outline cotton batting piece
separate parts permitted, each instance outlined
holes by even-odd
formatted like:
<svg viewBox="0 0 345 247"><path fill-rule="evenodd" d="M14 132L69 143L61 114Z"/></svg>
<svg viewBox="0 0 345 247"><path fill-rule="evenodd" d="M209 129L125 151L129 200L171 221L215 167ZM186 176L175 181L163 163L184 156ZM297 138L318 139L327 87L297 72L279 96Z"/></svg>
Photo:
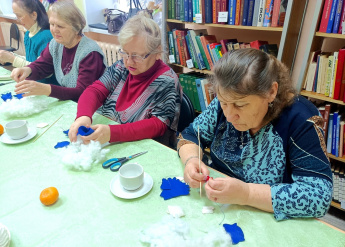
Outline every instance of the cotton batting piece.
<svg viewBox="0 0 345 247"><path fill-rule="evenodd" d="M181 218L179 217L185 216L185 215L182 208L179 206L168 206L168 213L174 217L175 218Z"/></svg>
<svg viewBox="0 0 345 247"><path fill-rule="evenodd" d="M215 208L212 206L203 206L202 211L203 214L213 214Z"/></svg>

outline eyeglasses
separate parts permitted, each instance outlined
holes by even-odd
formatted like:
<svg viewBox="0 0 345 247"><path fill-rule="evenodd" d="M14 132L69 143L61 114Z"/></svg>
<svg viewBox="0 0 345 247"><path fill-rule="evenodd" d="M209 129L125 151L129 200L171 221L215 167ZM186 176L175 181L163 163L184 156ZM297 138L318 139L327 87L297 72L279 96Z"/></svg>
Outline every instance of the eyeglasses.
<svg viewBox="0 0 345 247"><path fill-rule="evenodd" d="M119 54L122 58L127 60L127 58L128 60L130 56L132 60L132 61L136 63L142 63L151 53L151 52L147 54L144 56L135 55L131 55L131 56L126 53L122 50L120 49L118 53L119 53Z"/></svg>

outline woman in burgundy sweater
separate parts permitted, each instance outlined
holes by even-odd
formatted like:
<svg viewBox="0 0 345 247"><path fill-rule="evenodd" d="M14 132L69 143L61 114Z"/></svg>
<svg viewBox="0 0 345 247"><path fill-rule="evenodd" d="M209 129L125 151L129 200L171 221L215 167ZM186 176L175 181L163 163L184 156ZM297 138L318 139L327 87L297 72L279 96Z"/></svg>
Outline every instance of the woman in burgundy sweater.
<svg viewBox="0 0 345 247"><path fill-rule="evenodd" d="M161 35L159 27L153 20L141 13L128 20L119 32L119 41L122 48L119 52L122 58L106 70L102 77L86 89L79 99L78 104L77 118L70 128L69 137L72 142L77 140L76 135L78 128L83 125L96 130L93 134L81 138L87 144L90 140L99 141L100 143L133 141L148 138L157 138L162 144L172 145L177 127L179 117L182 91L177 77L173 70L161 61L160 57L162 52L161 43ZM92 116L97 109L99 113L121 124L118 125L97 125L91 126Z"/></svg>
<svg viewBox="0 0 345 247"><path fill-rule="evenodd" d="M96 42L84 36L82 31L86 23L85 18L73 2L59 1L51 5L48 12L50 26L50 30L54 38L42 52L40 57L36 61L25 67L14 69L11 76L17 83L15 91L17 94L24 93L24 97L32 95L45 95L63 100L69 100L78 101L81 94L85 89L102 75L106 67L106 60L101 49ZM36 81L45 78L54 72L59 85L44 84Z"/></svg>

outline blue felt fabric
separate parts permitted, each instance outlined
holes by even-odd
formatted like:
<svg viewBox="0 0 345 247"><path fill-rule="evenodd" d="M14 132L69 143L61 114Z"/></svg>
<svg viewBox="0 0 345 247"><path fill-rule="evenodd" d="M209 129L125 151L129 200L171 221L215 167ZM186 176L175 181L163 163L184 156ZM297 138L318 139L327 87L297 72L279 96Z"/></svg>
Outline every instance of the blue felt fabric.
<svg viewBox="0 0 345 247"><path fill-rule="evenodd" d="M162 179L162 183L161 187L162 191L160 195L162 197L166 200L176 197L184 195L189 195L190 186L182 182L175 177L174 178Z"/></svg>
<svg viewBox="0 0 345 247"><path fill-rule="evenodd" d="M22 99L23 97L23 95L25 93L20 94L12 95L18 99Z"/></svg>
<svg viewBox="0 0 345 247"><path fill-rule="evenodd" d="M12 99L12 95L10 91L9 93L2 94L1 97L3 100L3 101L7 102L5 101L9 99L11 100Z"/></svg>
<svg viewBox="0 0 345 247"><path fill-rule="evenodd" d="M94 131L93 129L85 127L86 126L80 126L78 130L78 131L77 135L86 136L87 136L93 133ZM65 131L62 132L67 136L68 136L69 130L65 130Z"/></svg>
<svg viewBox="0 0 345 247"><path fill-rule="evenodd" d="M236 244L240 242L245 241L244 236L244 234L242 230L238 225L237 227L237 223L232 224L234 225L227 224L223 224L223 226L225 230L228 234L230 234L232 241L233 244Z"/></svg>
<svg viewBox="0 0 345 247"><path fill-rule="evenodd" d="M56 149L68 146L70 143L71 142L65 141L61 141L63 142L59 142L53 147Z"/></svg>

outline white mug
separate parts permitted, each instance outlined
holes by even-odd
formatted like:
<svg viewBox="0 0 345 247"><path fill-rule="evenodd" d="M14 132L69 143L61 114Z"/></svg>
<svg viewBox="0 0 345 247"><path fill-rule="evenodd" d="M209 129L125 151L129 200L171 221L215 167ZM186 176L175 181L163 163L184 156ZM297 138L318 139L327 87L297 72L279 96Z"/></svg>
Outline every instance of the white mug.
<svg viewBox="0 0 345 247"><path fill-rule="evenodd" d="M28 134L28 122L25 120L15 120L5 124L5 131L6 133L11 139L16 140L21 139L27 136Z"/></svg>
<svg viewBox="0 0 345 247"><path fill-rule="evenodd" d="M135 190L139 188L143 185L144 179L144 170L142 166L136 163L128 163L130 164L125 164L119 169L119 173L120 183L124 189L131 191L131 190Z"/></svg>

